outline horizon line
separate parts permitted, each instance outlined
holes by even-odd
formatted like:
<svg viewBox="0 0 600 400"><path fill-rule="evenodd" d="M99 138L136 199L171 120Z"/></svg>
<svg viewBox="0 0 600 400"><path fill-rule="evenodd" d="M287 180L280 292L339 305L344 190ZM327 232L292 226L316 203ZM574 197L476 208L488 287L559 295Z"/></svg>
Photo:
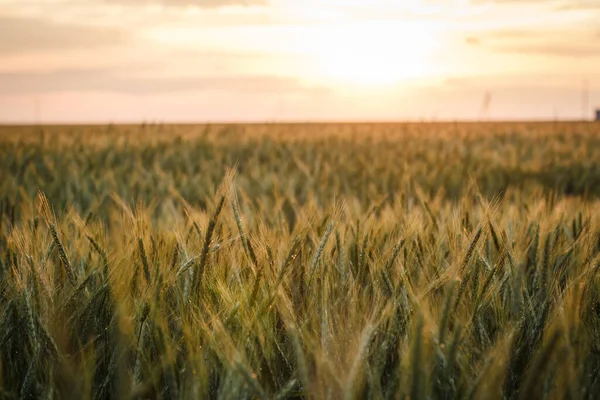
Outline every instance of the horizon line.
<svg viewBox="0 0 600 400"><path fill-rule="evenodd" d="M289 125L334 124L451 124L455 123L468 124L490 124L513 123L595 123L600 121L593 118L585 119L578 118L564 119L511 119L490 119L486 120L472 119L425 119L371 120L367 119L345 120L312 119L308 120L279 120L247 121L241 120L237 121L225 120L201 121L146 121L142 120L122 121L66 121L44 122L6 121L7 122L0 121L0 127L49 127L72 126L130 126L185 125Z"/></svg>

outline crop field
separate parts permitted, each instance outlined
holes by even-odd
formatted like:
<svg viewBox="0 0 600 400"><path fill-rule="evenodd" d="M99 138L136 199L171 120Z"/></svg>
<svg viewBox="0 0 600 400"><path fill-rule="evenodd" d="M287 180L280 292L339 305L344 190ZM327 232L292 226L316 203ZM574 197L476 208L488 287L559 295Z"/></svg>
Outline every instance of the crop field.
<svg viewBox="0 0 600 400"><path fill-rule="evenodd" d="M595 399L600 397L600 125L591 123L521 123L449 124L313 124L0 127L0 398L79 399L298 399Z"/></svg>

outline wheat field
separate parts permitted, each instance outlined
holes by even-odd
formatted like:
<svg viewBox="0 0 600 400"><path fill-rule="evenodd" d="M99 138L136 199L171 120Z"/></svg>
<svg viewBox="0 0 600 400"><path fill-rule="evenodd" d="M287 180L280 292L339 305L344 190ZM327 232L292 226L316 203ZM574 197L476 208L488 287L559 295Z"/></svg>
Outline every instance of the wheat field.
<svg viewBox="0 0 600 400"><path fill-rule="evenodd" d="M297 398L326 399L596 399L600 391L600 125L589 123L534 123L446 124L313 124L0 127L0 398L157 399L276 399Z"/></svg>

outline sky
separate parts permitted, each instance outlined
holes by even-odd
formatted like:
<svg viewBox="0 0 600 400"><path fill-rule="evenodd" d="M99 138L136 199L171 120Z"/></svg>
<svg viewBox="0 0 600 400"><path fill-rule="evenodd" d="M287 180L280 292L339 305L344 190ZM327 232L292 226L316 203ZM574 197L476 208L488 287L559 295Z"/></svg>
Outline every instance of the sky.
<svg viewBox="0 0 600 400"><path fill-rule="evenodd" d="M0 123L163 122L276 121L505 120L574 119L591 118L595 107L600 108L600 0L128 0L0 0Z"/></svg>

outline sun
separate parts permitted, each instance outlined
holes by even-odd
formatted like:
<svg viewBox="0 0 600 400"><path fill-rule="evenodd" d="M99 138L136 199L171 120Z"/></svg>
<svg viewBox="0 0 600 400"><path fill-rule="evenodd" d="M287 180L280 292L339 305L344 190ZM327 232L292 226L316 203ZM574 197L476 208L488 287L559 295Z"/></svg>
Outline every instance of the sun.
<svg viewBox="0 0 600 400"><path fill-rule="evenodd" d="M395 84L412 79L431 76L436 68L430 62L437 46L435 31L431 26L412 22L372 23L348 24L321 29L315 59L319 75L327 81L346 85L363 86L378 86Z"/></svg>

